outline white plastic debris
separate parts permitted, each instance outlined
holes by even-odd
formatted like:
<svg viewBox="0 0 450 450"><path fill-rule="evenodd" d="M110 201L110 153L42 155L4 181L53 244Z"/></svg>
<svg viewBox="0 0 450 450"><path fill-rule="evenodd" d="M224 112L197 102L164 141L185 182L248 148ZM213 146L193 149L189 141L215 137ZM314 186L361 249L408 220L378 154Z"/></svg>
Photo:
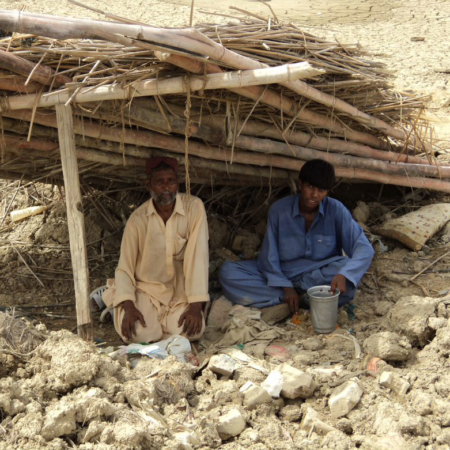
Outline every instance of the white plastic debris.
<svg viewBox="0 0 450 450"><path fill-rule="evenodd" d="M158 359L164 359L173 354L179 362L186 362L185 355L192 351L190 341L184 337L177 335L175 335L165 340L150 344L129 344L128 346L124 346L119 349L119 354L139 354Z"/></svg>
<svg viewBox="0 0 450 450"><path fill-rule="evenodd" d="M39 214L45 211L49 207L45 206L34 206L30 207L26 207L28 208L12 211L10 214L11 221L15 222L28 217Z"/></svg>
<svg viewBox="0 0 450 450"><path fill-rule="evenodd" d="M275 398L279 398L283 385L283 373L276 371L271 371L265 381L260 385L267 390L271 397Z"/></svg>

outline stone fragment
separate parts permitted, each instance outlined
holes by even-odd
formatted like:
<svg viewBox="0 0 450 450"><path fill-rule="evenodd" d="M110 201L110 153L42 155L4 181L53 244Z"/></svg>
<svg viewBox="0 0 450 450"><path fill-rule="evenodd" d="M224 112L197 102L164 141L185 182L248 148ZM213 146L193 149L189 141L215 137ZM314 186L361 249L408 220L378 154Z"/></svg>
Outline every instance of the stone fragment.
<svg viewBox="0 0 450 450"><path fill-rule="evenodd" d="M328 402L330 408L331 414L335 419L346 415L357 405L364 391L360 381L355 377L336 388L331 395Z"/></svg>
<svg viewBox="0 0 450 450"><path fill-rule="evenodd" d="M355 450L355 444L351 438L342 432L335 429L326 435L322 440L321 445L321 449L349 450Z"/></svg>
<svg viewBox="0 0 450 450"><path fill-rule="evenodd" d="M325 435L330 432L336 431L336 429L324 422L319 418L318 413L311 407L307 405L304 409L302 405L303 417L300 427L303 430L309 433L309 432L313 431L320 435Z"/></svg>
<svg viewBox="0 0 450 450"><path fill-rule="evenodd" d="M433 399L431 395L421 391L412 391L410 398L411 398L411 405L415 412L421 416L424 416L432 413Z"/></svg>
<svg viewBox="0 0 450 450"><path fill-rule="evenodd" d="M444 374L440 374L438 379L435 384L435 388L437 393L444 398L450 398L450 374L446 373L442 373Z"/></svg>
<svg viewBox="0 0 450 450"><path fill-rule="evenodd" d="M380 332L372 335L364 341L363 346L368 354L382 359L386 361L403 361L407 360L410 354L411 347L408 341L397 334L392 332Z"/></svg>
<svg viewBox="0 0 450 450"><path fill-rule="evenodd" d="M245 420L240 412L236 409L232 409L225 414L220 417L219 422L217 426L217 431L222 440L226 440L230 438L238 435L245 429L246 425Z"/></svg>
<svg viewBox="0 0 450 450"><path fill-rule="evenodd" d="M242 434L241 433L240 439L245 440L247 439L254 443L258 442L260 438L259 433L255 430L251 428L246 428Z"/></svg>
<svg viewBox="0 0 450 450"><path fill-rule="evenodd" d="M441 426L444 427L450 427L450 402L442 399L438 397L438 398L434 397L432 406L433 408L433 414L439 417Z"/></svg>
<svg viewBox="0 0 450 450"><path fill-rule="evenodd" d="M384 316L388 313L392 306L392 303L388 301L379 301L374 304L375 310L375 314L378 316Z"/></svg>
<svg viewBox="0 0 450 450"><path fill-rule="evenodd" d="M418 450L419 446L407 441L398 433L390 433L389 435L382 437L378 437L372 435L364 439L362 448L365 450Z"/></svg>
<svg viewBox="0 0 450 450"><path fill-rule="evenodd" d="M353 426L351 421L350 420L346 418L341 418L336 424L336 428L346 434L353 434Z"/></svg>
<svg viewBox="0 0 450 450"><path fill-rule="evenodd" d="M314 351L300 350L295 352L295 354L292 359L293 359L295 365L304 366L309 366L314 364L317 360L317 356Z"/></svg>
<svg viewBox="0 0 450 450"><path fill-rule="evenodd" d="M402 298L392 307L387 316L388 321L393 330L400 332L406 336L413 345L419 344L421 346L425 346L430 341L434 334L434 330L429 327L429 319L437 316L436 311L440 298L410 296Z"/></svg>
<svg viewBox="0 0 450 450"><path fill-rule="evenodd" d="M193 431L183 431L183 432L179 432L174 434L174 438L180 443L182 448L186 450L190 450L195 447L201 444L198 438Z"/></svg>
<svg viewBox="0 0 450 450"><path fill-rule="evenodd" d="M314 381L312 376L289 365L285 363L275 369L282 373L283 377L283 386L280 394L285 398L292 399L302 398L305 399L312 396L316 388L316 384Z"/></svg>
<svg viewBox="0 0 450 450"><path fill-rule="evenodd" d="M252 410L256 408L260 405L266 403L272 403L272 398L266 389L257 385L253 385L244 391L244 405L248 410Z"/></svg>
<svg viewBox="0 0 450 450"><path fill-rule="evenodd" d="M288 304L286 303L281 303L281 304L269 307L262 309L261 314L261 320L269 325L273 325L285 319L290 316L291 312Z"/></svg>
<svg viewBox="0 0 450 450"><path fill-rule="evenodd" d="M450 430L448 429L444 429L441 434L437 437L437 441L439 444L449 446L450 444Z"/></svg>
<svg viewBox="0 0 450 450"><path fill-rule="evenodd" d="M299 421L301 417L302 414L301 409L299 405L285 405L281 410L279 414L282 420L285 420L290 422Z"/></svg>
<svg viewBox="0 0 450 450"><path fill-rule="evenodd" d="M226 297L222 295L222 296L212 302L210 311L207 319L207 323L208 327L221 327L228 318L229 312L233 308L233 303L229 301Z"/></svg>
<svg viewBox="0 0 450 450"><path fill-rule="evenodd" d="M441 328L447 327L448 323L448 321L446 318L440 317L430 317L429 321L428 322L429 327L434 330L437 330Z"/></svg>
<svg viewBox="0 0 450 450"><path fill-rule="evenodd" d="M229 356L225 354L216 355L212 356L209 362L208 367L212 372L222 375L230 377L236 369L241 366L233 359Z"/></svg>
<svg viewBox="0 0 450 450"><path fill-rule="evenodd" d="M324 348L324 346L320 339L312 337L307 339L303 342L303 348L306 350L312 351L316 351L320 350Z"/></svg>
<svg viewBox="0 0 450 450"><path fill-rule="evenodd" d="M405 413L402 413L399 418L398 425L398 430L403 434L407 434L415 436L429 436L430 430L429 423L422 417Z"/></svg>
<svg viewBox="0 0 450 450"><path fill-rule="evenodd" d="M410 386L409 382L399 377L392 372L384 371L380 376L378 381L381 386L386 387L390 389L397 394L401 396L405 396L408 390L409 390Z"/></svg>

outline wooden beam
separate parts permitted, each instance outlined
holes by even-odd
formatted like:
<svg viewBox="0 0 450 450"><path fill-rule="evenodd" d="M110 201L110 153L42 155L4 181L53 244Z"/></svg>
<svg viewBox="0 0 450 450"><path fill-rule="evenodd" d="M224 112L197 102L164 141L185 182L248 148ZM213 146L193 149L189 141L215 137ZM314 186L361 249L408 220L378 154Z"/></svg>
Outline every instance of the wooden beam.
<svg viewBox="0 0 450 450"><path fill-rule="evenodd" d="M58 132L64 179L71 255L75 289L77 324L78 335L84 340L93 341L93 332L89 294L89 274L88 269L84 219L76 153L75 138L73 128L72 106L59 104L55 106L58 126Z"/></svg>
<svg viewBox="0 0 450 450"><path fill-rule="evenodd" d="M169 94L182 94L188 91L195 91L231 88L278 83L288 80L297 80L301 78L313 78L324 73L324 70L312 67L308 62L302 62L260 69L209 74L200 76L192 76L187 78L184 76L165 79L150 79L137 82L125 86L118 84L110 86L82 87L72 99L77 103L121 99L131 99L135 97L152 96L159 96ZM73 94L66 89L43 94L28 94L21 96L6 96L2 111L25 109L30 109L34 107L48 107L67 102L71 99Z"/></svg>

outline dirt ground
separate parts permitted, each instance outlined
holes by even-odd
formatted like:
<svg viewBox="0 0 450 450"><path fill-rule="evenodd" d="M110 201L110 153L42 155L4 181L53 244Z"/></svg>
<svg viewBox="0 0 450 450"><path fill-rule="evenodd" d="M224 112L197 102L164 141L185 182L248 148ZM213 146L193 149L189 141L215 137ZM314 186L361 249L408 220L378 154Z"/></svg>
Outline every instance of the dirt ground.
<svg viewBox="0 0 450 450"><path fill-rule="evenodd" d="M111 323L99 323L99 313L94 313L96 346L84 343L73 334L76 325L66 215L61 190L55 186L2 182L0 225L0 307L30 321L32 325L0 314L0 449L187 449L191 448L258 449L411 449L450 450L450 414L448 356L450 352L449 265L450 228L445 227L418 253L393 240L373 238L377 252L369 272L362 281L355 305L339 312L338 330L326 336L313 333L309 313L267 329L259 320L231 316L221 327L212 325L193 351L193 365L179 362L172 356L163 361L146 358L131 360L111 353L121 345ZM239 14L230 5L269 17L271 8L281 20L288 19L319 36L362 45L392 70L393 87L428 96L429 115L435 120L436 136L444 151L450 147L450 84L449 30L450 3L444 0L383 2L338 0L332 1L222 1L210 10L210 2L195 0L194 23L226 21ZM219 196L204 189L200 192L207 208L211 240L211 294L216 298L221 294L216 278L218 266L227 258L254 257L264 232L266 214L270 203L288 192L255 192L247 190ZM92 193L84 198L91 284L94 289L112 275L118 260L121 233L125 219L146 198L143 192ZM369 216L365 222L369 236L385 218L399 216L433 203L448 203L449 196L390 187L342 185L332 194L353 211L360 200L369 206ZM116 2L89 0L88 6L157 26L181 27L189 24L190 0L172 2L127 0ZM256 359L244 362L241 354L234 354L231 375L220 374L209 361L210 355L225 353L224 337L243 325L254 334L270 331L273 349L266 352L267 339L258 339L259 347L246 340L231 345ZM267 399L254 408L249 393L241 388L249 381L259 386L272 371L283 370L284 363L299 371L291 375L302 382L294 395L285 385L280 398ZM66 2L0 0L0 8L100 19L104 16ZM333 415L328 401L345 383L362 387L363 393L353 410L341 416ZM37 202L52 205L46 212L12 225L5 213ZM238 432L235 438L223 431L223 418L233 414ZM244 204L265 205L243 212L236 208L236 197Z"/></svg>

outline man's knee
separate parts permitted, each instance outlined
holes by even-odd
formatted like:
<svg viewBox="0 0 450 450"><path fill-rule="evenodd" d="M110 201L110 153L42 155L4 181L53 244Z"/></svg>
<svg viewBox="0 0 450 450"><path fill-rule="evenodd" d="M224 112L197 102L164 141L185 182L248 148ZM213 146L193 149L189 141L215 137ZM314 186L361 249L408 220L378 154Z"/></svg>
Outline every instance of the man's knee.
<svg viewBox="0 0 450 450"><path fill-rule="evenodd" d="M231 274L233 273L234 267L234 263L230 262L224 262L221 266L219 270L218 276L220 283L226 282L231 278L232 278Z"/></svg>
<svg viewBox="0 0 450 450"><path fill-rule="evenodd" d="M185 310L179 310L174 313L167 318L166 329L168 335L180 335L187 338L190 341L194 341L199 339L203 334L205 330L206 325L205 324L205 319L202 311L202 324L200 332L194 335L190 336L183 332L184 324L178 325L180 318L184 311Z"/></svg>
<svg viewBox="0 0 450 450"><path fill-rule="evenodd" d="M149 327L141 327L141 329L136 331L136 335L132 335L132 339L128 343L148 343L157 342L161 340L163 336L163 332L160 326L158 327L153 327L153 329Z"/></svg>
<svg viewBox="0 0 450 450"><path fill-rule="evenodd" d="M114 325L117 332L125 343L147 343L156 342L161 340L163 335L163 331L161 326L159 322L154 320L150 321L151 320L146 319L146 325L145 327L138 321L135 322L135 328L136 334L131 334L131 339L127 339L122 332L122 322L124 315L122 311L119 310L122 308L116 307L114 313L115 311L114 321Z"/></svg>
<svg viewBox="0 0 450 450"><path fill-rule="evenodd" d="M161 340L163 336L163 333L161 329L152 329L154 330L144 328L141 330L136 330L136 334L131 334L131 339L127 339L121 332L122 331L116 330L121 337L124 342L128 344L135 343L148 343L157 342Z"/></svg>

